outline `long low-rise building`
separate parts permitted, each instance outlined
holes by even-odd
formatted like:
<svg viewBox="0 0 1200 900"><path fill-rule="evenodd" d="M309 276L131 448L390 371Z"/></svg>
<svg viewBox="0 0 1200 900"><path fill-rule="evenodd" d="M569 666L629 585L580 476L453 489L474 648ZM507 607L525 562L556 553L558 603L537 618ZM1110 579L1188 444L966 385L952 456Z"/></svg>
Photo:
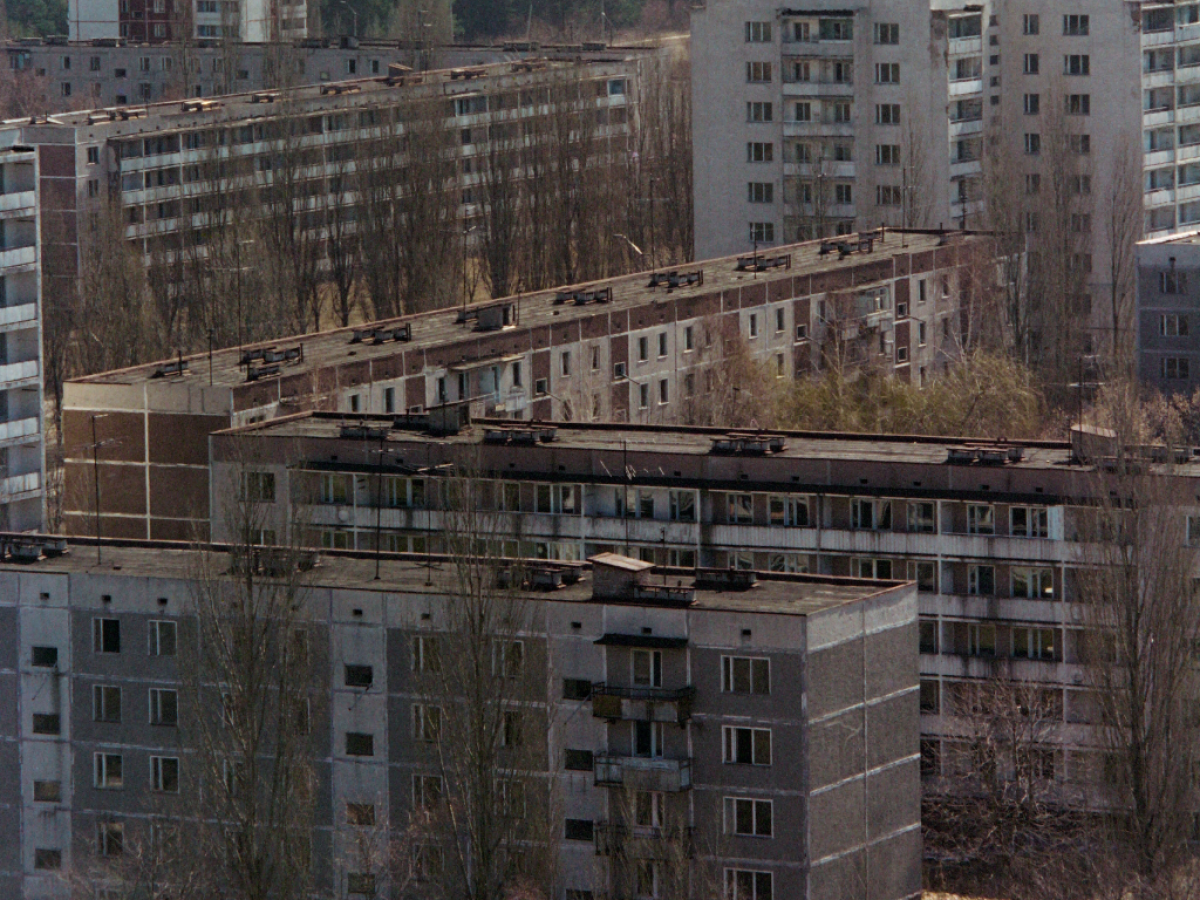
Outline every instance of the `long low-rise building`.
<svg viewBox="0 0 1200 900"><path fill-rule="evenodd" d="M264 503L250 539L270 544L288 534L316 547L439 552L463 530L453 512L463 478L479 483L471 495L490 513L490 531L471 536L500 555L570 562L608 551L662 564L916 581L920 603L923 765L931 784L972 773L971 749L980 738L977 691L1009 685L1036 698L1040 790L1075 801L1095 802L1105 748L1084 636L1091 624L1086 568L1103 562L1095 547L1095 511L1109 501L1106 439L1080 431L1073 442L1004 442L925 437L770 432L600 424L512 423L497 419L463 425L452 406L419 418L310 413L216 434L211 439L213 509L226 497L252 498ZM1195 539L1200 460L1192 456L1152 471L1164 495L1178 498L1180 540ZM219 541L236 537L224 518L213 517L213 535Z"/></svg>
<svg viewBox="0 0 1200 900"><path fill-rule="evenodd" d="M809 242L763 254L703 261L670 272L642 273L339 330L167 361L78 379L66 384L64 406L66 484L64 518L69 533L95 533L94 470L101 472L100 525L103 535L185 540L206 532L209 520L207 435L221 429L313 409L354 413L415 414L447 402L470 401L475 413L521 419L609 420L642 423L699 422L718 391L738 391L728 383L728 361L735 352L787 379L821 371L882 370L919 385L958 356L988 312L990 284L980 273L994 273L991 238L973 233L888 230L829 242ZM96 458L89 448L94 441L111 439Z"/></svg>
<svg viewBox="0 0 1200 900"><path fill-rule="evenodd" d="M508 631L486 635L483 653L502 688L528 684L530 693L504 696L504 738L494 757L503 777L504 812L540 827L533 841L504 838L502 852L533 857L544 848L557 858L554 900L617 896L688 896L667 886L689 880L743 900L783 898L902 900L920 895L916 600L913 584L800 575L669 571L610 553L572 570L525 565L493 602L513 605ZM102 892L166 819L187 823L197 810L209 749L196 744L197 691L218 679L195 656L198 598L246 580L246 559L222 550L109 541L102 544L50 543L51 558L0 564L0 689L6 711L0 747L6 777L0 785L0 888L5 897L62 898L79 882ZM375 896L403 873L360 848L418 833L420 867L405 887L419 897L441 858L451 879L451 832L429 824L443 797L460 803L447 740L454 730L441 708L474 702L444 691L440 660L457 646L462 590L454 559L332 554L296 581L295 598L304 611L295 626L314 668L312 712L307 717L317 784L312 849L318 890L327 897ZM203 853L203 826L197 826L186 852ZM41 547L5 542L25 560Z"/></svg>

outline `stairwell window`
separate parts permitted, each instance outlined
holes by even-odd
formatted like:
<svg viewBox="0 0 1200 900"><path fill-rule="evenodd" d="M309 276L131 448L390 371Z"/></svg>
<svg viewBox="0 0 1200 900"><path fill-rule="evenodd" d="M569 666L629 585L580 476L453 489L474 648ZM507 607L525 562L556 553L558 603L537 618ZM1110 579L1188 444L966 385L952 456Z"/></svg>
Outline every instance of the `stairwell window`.
<svg viewBox="0 0 1200 900"><path fill-rule="evenodd" d="M755 728L728 726L723 726L722 731L723 735L724 759L725 764L739 764L761 766L770 766L772 761L772 733L770 728Z"/></svg>
<svg viewBox="0 0 1200 900"><path fill-rule="evenodd" d="M770 660L766 658L735 656L722 656L722 692L734 693L770 695Z"/></svg>
<svg viewBox="0 0 1200 900"><path fill-rule="evenodd" d="M724 829L726 834L740 836L763 837L773 837L773 801L738 797L724 797Z"/></svg>

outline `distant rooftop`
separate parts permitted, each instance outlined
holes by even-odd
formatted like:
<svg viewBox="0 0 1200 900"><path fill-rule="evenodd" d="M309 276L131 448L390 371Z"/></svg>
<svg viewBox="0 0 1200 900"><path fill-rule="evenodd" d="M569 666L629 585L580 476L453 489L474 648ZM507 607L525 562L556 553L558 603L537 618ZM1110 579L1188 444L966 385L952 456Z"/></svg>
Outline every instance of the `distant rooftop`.
<svg viewBox="0 0 1200 900"><path fill-rule="evenodd" d="M463 353L461 363L472 364L508 353L523 353L533 349L528 332L540 326L560 326L658 304L681 303L723 291L760 288L765 292L767 283L862 268L864 288L904 272L896 264L907 257L947 250L977 236L977 232L885 229L869 251L854 252L843 258L826 240L761 249L754 257L763 268L762 272L746 266L753 255L732 256L660 268L661 281L653 287L651 273L643 272L482 302L468 307L452 307L344 329L282 338L270 342L216 351L212 357L212 384L229 389L247 383L247 368L242 363L243 351L266 348L287 349L303 348L302 358L284 362L277 375L284 377L322 368L372 361L474 340L487 345L485 351ZM203 353L184 357L188 371L180 378L175 359L73 379L75 383L121 385L192 385L209 391L209 356ZM508 327L491 331L478 331L475 312L505 304L512 305L519 328ZM361 336L372 328L403 324L411 326L410 340L402 344L367 339L353 342L356 332ZM785 296L802 296L826 288L801 285ZM512 343L496 354L497 339L511 334ZM599 300L578 296L607 290L612 292ZM665 280L667 272L677 272L677 287ZM703 279L690 280L686 277L702 271ZM836 240L857 242L852 234ZM414 374L407 365L404 374Z"/></svg>
<svg viewBox="0 0 1200 900"><path fill-rule="evenodd" d="M227 573L228 547L199 548L177 543L103 540L103 565L96 566L94 539L48 538L66 553L21 563L10 557L0 561L0 574L29 573L79 574L187 580L196 577L198 554L211 553L218 562L214 570ZM906 582L859 579L816 575L787 575L763 572L756 575L757 584L745 589L715 589L696 586L692 603L680 608L803 616L888 593ZM380 553L380 579L375 581L376 555L363 552L323 551L303 582L313 587L353 589L362 593L447 595L455 590L455 577L446 557ZM531 601L622 602L651 607L661 605L651 600L594 600L590 564L578 565L579 580L554 590L520 589L517 595ZM695 585L703 570L655 569L649 580L663 579L671 585ZM0 545L12 539L30 541L30 535L0 535ZM524 561L532 569L548 565L543 561Z"/></svg>

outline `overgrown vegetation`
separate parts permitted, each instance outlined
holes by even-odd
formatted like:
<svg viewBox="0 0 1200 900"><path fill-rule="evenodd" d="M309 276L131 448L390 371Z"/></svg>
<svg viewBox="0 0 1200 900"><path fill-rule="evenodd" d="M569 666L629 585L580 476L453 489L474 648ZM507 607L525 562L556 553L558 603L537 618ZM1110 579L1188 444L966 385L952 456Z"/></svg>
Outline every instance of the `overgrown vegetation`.
<svg viewBox="0 0 1200 900"><path fill-rule="evenodd" d="M66 35L68 26L68 0L7 0L0 0L0 36L22 37L31 36L45 36L53 34Z"/></svg>

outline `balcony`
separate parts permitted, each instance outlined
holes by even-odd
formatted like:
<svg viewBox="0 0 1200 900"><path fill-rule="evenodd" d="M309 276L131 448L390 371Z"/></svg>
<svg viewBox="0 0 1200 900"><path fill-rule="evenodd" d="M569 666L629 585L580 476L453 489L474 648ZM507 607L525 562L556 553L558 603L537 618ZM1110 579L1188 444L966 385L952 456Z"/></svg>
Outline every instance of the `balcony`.
<svg viewBox="0 0 1200 900"><path fill-rule="evenodd" d="M32 190L0 194L0 213L7 213L21 211L31 215L34 213L36 201L36 193Z"/></svg>
<svg viewBox="0 0 1200 900"><path fill-rule="evenodd" d="M0 423L0 442L16 440L38 435L40 428L38 417L29 417L21 419Z"/></svg>
<svg viewBox="0 0 1200 900"><path fill-rule="evenodd" d="M609 755L595 755L594 762L594 776L596 786L627 787L634 789L676 793L692 789L691 759L670 759Z"/></svg>
<svg viewBox="0 0 1200 900"><path fill-rule="evenodd" d="M685 724L690 718L696 688L690 686L677 689L669 689L639 686L629 687L610 685L604 682L596 682L592 688L593 717L614 720L630 720Z"/></svg>
<svg viewBox="0 0 1200 900"><path fill-rule="evenodd" d="M26 496L34 496L41 490L40 473L34 472L0 479L0 502L10 502L14 500L22 499Z"/></svg>
<svg viewBox="0 0 1200 900"><path fill-rule="evenodd" d="M26 303L8 307L0 307L0 328L25 323L35 323L37 315L37 303Z"/></svg>
<svg viewBox="0 0 1200 900"><path fill-rule="evenodd" d="M627 858L668 860L694 857L694 828L685 826L667 828L661 827L632 826L627 824L602 821L596 823L594 833L596 854L600 856L623 856Z"/></svg>
<svg viewBox="0 0 1200 900"><path fill-rule="evenodd" d="M11 268L21 266L31 266L36 263L37 253L37 247L32 245L12 248L0 248L0 268Z"/></svg>
<svg viewBox="0 0 1200 900"><path fill-rule="evenodd" d="M39 375L39 364L37 360L0 365L0 386L8 386L16 382L26 381L30 379L36 379Z"/></svg>

